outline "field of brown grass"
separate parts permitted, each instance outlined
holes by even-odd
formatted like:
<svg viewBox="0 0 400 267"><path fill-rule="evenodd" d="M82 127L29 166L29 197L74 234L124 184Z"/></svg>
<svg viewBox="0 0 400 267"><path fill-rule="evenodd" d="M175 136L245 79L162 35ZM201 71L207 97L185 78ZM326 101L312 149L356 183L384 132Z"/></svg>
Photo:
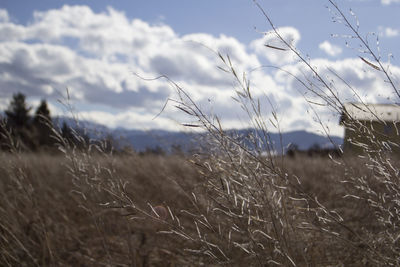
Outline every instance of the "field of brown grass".
<svg viewBox="0 0 400 267"><path fill-rule="evenodd" d="M178 235L168 235L161 232L173 229L172 215L168 212L167 220L157 219L149 205L170 207L172 214L180 214L181 223L187 232L197 232L193 218L182 210L190 211L194 209L191 192L198 192L200 206L206 207L207 192L197 187L203 183L207 174L200 174L201 168L181 157L176 156L136 155L114 156L96 155L85 159L85 155L75 155L72 160L62 155L36 154L14 154L2 153L0 157L0 232L1 266L181 266L210 265L213 261L190 251L200 248L197 244ZM311 229L296 235L304 240L291 240L293 248L300 242L308 242L306 258L294 258L302 266L368 266L368 260L362 252L368 244L363 244L351 237L351 232L360 228L360 235L367 230L372 236L380 232L379 226L374 225L374 212L362 201L354 201L344 197L348 192L343 181L355 176L368 178L371 173L360 160L354 159L353 169L346 171L328 158L301 158L285 159L287 174L299 178L306 193L316 197L327 209L337 211L343 218L343 224L350 228L348 239L355 242L342 241L344 230L339 228L340 238L320 232L322 228ZM308 221L318 225L317 219L310 206L288 207L290 216L308 217ZM223 250L232 252L230 264L241 265L249 262L244 258L235 258L234 254L241 255L240 249L236 250L227 244ZM131 205L125 205L128 198ZM125 199L123 193L130 197ZM124 190L115 190L120 187Z"/></svg>
<svg viewBox="0 0 400 267"><path fill-rule="evenodd" d="M74 180L70 172L68 162L62 155L31 154L13 155L3 153L0 157L0 230L1 266L102 266L144 266L150 265L167 266L166 262L171 264L184 262L185 258L180 256L181 250L180 245L155 232L163 229L163 225L139 215L135 217L130 210L115 208L103 208L100 204L108 202L107 196L98 192L95 188L86 187ZM87 179L110 175L109 171L113 171L112 175L126 181L126 191L138 205L146 207L147 203L170 205L177 209L183 208L187 203L184 190L171 181L173 180L184 181L192 186L199 177L192 167L179 157L131 156L108 158L98 156L93 161L93 166L87 166ZM148 205L147 210L152 211Z"/></svg>

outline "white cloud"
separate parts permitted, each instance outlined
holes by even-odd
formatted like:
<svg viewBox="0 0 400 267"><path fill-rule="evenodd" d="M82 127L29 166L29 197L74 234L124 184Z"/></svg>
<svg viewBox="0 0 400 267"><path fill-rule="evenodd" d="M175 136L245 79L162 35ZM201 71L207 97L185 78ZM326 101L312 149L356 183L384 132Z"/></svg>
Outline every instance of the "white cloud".
<svg viewBox="0 0 400 267"><path fill-rule="evenodd" d="M400 0L381 0L381 3L384 5L389 5L393 3L400 3Z"/></svg>
<svg viewBox="0 0 400 267"><path fill-rule="evenodd" d="M320 76L324 78L327 84L331 86L338 95L342 101L351 102L355 102L359 101L358 96L365 101L373 103L378 102L383 102L386 98L395 99L391 86L386 82L382 72L377 71L358 58L350 58L342 60L332 61L325 59L314 59L309 62L319 72ZM285 66L284 69L304 80L310 82L314 81L314 85L313 89L317 92L322 92L334 97L331 94L321 82L316 82L314 74L302 63L298 63ZM286 83L288 87L293 89L298 88L299 92L303 93L307 93L308 97L313 97L316 101L319 97L312 94L298 83L298 81L283 71L278 71L275 76L275 80ZM400 72L400 68L395 66L391 66L391 72L393 77L399 77ZM342 80L343 80L353 87L350 89Z"/></svg>
<svg viewBox="0 0 400 267"><path fill-rule="evenodd" d="M322 42L324 43L319 44L319 48L327 54L333 57L334 57L342 53L342 48L341 48L338 46L334 45L327 41Z"/></svg>
<svg viewBox="0 0 400 267"><path fill-rule="evenodd" d="M319 59L311 60L310 63L318 72L332 90L332 93L326 88L304 64L300 63L287 65L283 67L284 71L277 71L274 79L279 83L284 84L288 94L293 95L304 95L305 98L316 103L325 104L319 95L325 95L329 99L333 99L338 96L343 102L358 102L361 100L368 103L394 103L398 97L390 86L381 72L375 70L358 58L349 58L341 60L333 61L325 59ZM315 132L320 128L319 123L310 119L316 117L303 101L298 97L292 97L294 109L289 110L288 121L283 121L282 125L288 129L305 128ZM314 105L313 107L318 113L323 122L330 128L331 133L338 134L342 134L343 129L337 124L338 118L337 113L325 106ZM400 68L396 66L391 66L391 78L400 77ZM294 75L302 80L309 88L307 89L295 79L292 75ZM308 114L303 110L309 110ZM289 76L286 71L291 72ZM347 82L345 84L342 79Z"/></svg>
<svg viewBox="0 0 400 267"><path fill-rule="evenodd" d="M277 110L283 130L307 129L314 132L321 127L307 113L308 107L301 93L307 93L293 77L275 69L258 68L263 58L306 80L313 79L312 73L295 60L293 53L265 47L266 44L277 47L284 47L271 33L246 45L231 37L223 35L217 36L201 33L197 33L180 36L171 27L161 24L153 25L138 19L129 20L123 13L110 8L104 13L95 13L87 6L65 6L59 9L35 13L33 22L27 25L8 22L8 13L0 24L0 108L18 90L35 99L46 98L54 103L68 87L72 101L88 108L80 112L83 118L113 127L177 129L179 122L191 122L182 112L170 106L155 120L151 120L162 108L167 99L175 95L170 83L164 79L145 81L134 76L132 72L150 78L165 74L184 88L196 103L208 113L220 115L225 126L235 128L248 126L249 120L241 110L240 105L232 101L234 82L230 75L216 68L223 63L213 51L229 55L239 75L246 71L251 82L253 97L261 98L262 112L271 113L270 101ZM357 58L333 61L322 59L311 61L329 81L334 80L337 91L341 98L349 101L354 100L354 94L326 68L329 67L353 85L356 92L370 102L379 102L392 95L380 74ZM284 38L295 46L301 39L299 31L291 26L277 29ZM329 125L333 133L340 134L341 130L331 113L320 109L322 119L331 119ZM320 46L328 55L338 55L340 49L324 41ZM400 78L399 67L391 66L391 71ZM313 97L308 91L306 97Z"/></svg>
<svg viewBox="0 0 400 267"><path fill-rule="evenodd" d="M388 28L385 28L383 32L384 36L389 38L391 37L395 37L399 35L400 33L400 31L398 29L394 29L390 27L386 27Z"/></svg>
<svg viewBox="0 0 400 267"><path fill-rule="evenodd" d="M0 98L0 110L6 110L10 101L8 98ZM1 115L0 118L1 120Z"/></svg>
<svg viewBox="0 0 400 267"><path fill-rule="evenodd" d="M222 35L217 37L206 34L194 34L179 36L167 25L152 25L137 19L129 20L123 13L110 8L105 13L95 13L87 6L63 6L62 8L43 12L35 12L33 22L27 25L11 23L0 23L0 85L3 89L0 93L0 98L9 98L17 89L31 97L56 99L68 88L72 101L79 101L83 103L103 105L124 111L129 110L134 113L137 108L145 108L154 115L158 113L173 90L168 82L162 79L150 82L142 80L131 74L135 72L145 77L154 77L164 74L185 87L198 102L204 101L208 98L221 99L230 97L227 89L232 89L232 78L215 67L221 63L219 59L210 49L229 54L236 67L244 69L253 68L260 64L256 56L247 53L245 46L234 38ZM134 120L115 120L125 126L131 127L126 123Z"/></svg>
<svg viewBox="0 0 400 267"><path fill-rule="evenodd" d="M272 64L281 65L292 62L296 60L295 55L290 51L284 51L280 49L286 49L285 44L280 40L276 36L273 32L267 32L262 38L255 40L251 42L250 46L256 53L259 56L267 58ZM295 47L301 38L299 31L293 27L282 27L277 29L277 30L286 42ZM266 45L272 46L272 47L281 48L277 49L266 47Z"/></svg>
<svg viewBox="0 0 400 267"><path fill-rule="evenodd" d="M7 10L3 9L0 8L0 22L8 22L9 20L9 16Z"/></svg>
<svg viewBox="0 0 400 267"><path fill-rule="evenodd" d="M100 59L86 58L65 46L46 44L28 44L20 42L3 42L0 46L0 65L3 75L0 75L0 84L4 89L0 93L0 97L9 95L17 89L33 96L58 97L57 91L64 91L68 86L72 99L121 107L143 105L148 101L162 101L170 92L162 92L160 87L149 91L143 81L134 81L135 79L129 72L129 66L125 64L108 62Z"/></svg>
<svg viewBox="0 0 400 267"><path fill-rule="evenodd" d="M161 129L175 131L181 127L184 128L177 122L175 122L167 118L161 117L156 120L153 120L154 114L150 113L140 114L129 111L121 112L114 114L108 112L98 111L85 111L79 113L79 118L85 120L92 121L99 124L106 125L111 128L117 128L115 127L125 126L129 129L140 129L147 130L156 128L157 129Z"/></svg>

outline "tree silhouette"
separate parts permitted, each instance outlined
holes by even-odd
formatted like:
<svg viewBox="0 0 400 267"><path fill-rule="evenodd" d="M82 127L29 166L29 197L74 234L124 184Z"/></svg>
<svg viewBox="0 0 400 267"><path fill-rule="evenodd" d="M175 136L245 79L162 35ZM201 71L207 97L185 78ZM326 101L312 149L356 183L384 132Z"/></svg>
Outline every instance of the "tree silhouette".
<svg viewBox="0 0 400 267"><path fill-rule="evenodd" d="M5 113L7 122L6 128L11 134L14 140L13 143L20 149L35 149L35 142L33 141L31 129L31 118L29 114L31 108L27 104L25 95L21 93L13 94L13 97Z"/></svg>
<svg viewBox="0 0 400 267"><path fill-rule="evenodd" d="M5 112L7 119L8 123L11 127L19 129L24 128L29 128L30 118L29 111L30 113L31 108L27 104L25 100L25 95L21 93L13 94L13 98L9 105L8 109Z"/></svg>
<svg viewBox="0 0 400 267"><path fill-rule="evenodd" d="M64 121L62 125L61 131L61 135L68 144L69 145L73 147L80 148L86 148L90 142L89 137L85 132L83 129L77 127L73 128L70 126Z"/></svg>
<svg viewBox="0 0 400 267"><path fill-rule="evenodd" d="M74 136L72 130L67 124L65 121L64 121L62 125L61 132L62 137L68 141L69 142L73 142L74 138Z"/></svg>
<svg viewBox="0 0 400 267"><path fill-rule="evenodd" d="M38 146L50 146L54 144L54 141L51 136L53 126L52 121L46 100L42 100L35 113L35 115L33 121L33 125L35 129L35 142L36 140Z"/></svg>
<svg viewBox="0 0 400 267"><path fill-rule="evenodd" d="M40 104L36 110L34 120L34 124L36 124L51 123L51 118L50 113L46 100L42 100Z"/></svg>
<svg viewBox="0 0 400 267"><path fill-rule="evenodd" d="M5 119L0 113L0 149L3 150L7 150L9 147L7 135L6 124Z"/></svg>

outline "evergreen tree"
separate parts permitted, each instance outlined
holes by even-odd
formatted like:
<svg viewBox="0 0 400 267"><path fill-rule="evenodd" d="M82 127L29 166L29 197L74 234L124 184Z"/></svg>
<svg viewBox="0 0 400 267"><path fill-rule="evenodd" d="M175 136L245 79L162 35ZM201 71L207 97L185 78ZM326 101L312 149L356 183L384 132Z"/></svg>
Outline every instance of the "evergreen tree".
<svg viewBox="0 0 400 267"><path fill-rule="evenodd" d="M24 128L29 128L30 118L29 111L30 113L31 108L27 106L27 104L25 100L25 95L21 93L13 94L13 98L9 105L8 109L5 112L7 119L8 123L11 127L19 129Z"/></svg>
<svg viewBox="0 0 400 267"><path fill-rule="evenodd" d="M46 100L42 100L35 113L34 122L34 124L51 124L51 118L50 113Z"/></svg>
<svg viewBox="0 0 400 267"><path fill-rule="evenodd" d="M2 150L6 150L8 148L7 143L7 138L6 125L5 120L1 114L0 115L0 149Z"/></svg>
<svg viewBox="0 0 400 267"><path fill-rule="evenodd" d="M49 146L54 144L54 141L51 136L52 132L52 128L53 126L52 121L46 100L42 100L35 113L35 115L33 121L33 125L35 129L36 136L35 137L38 146Z"/></svg>
<svg viewBox="0 0 400 267"><path fill-rule="evenodd" d="M61 128L61 135L68 144L72 146L76 144L77 140L76 139L72 128L64 121Z"/></svg>
<svg viewBox="0 0 400 267"><path fill-rule="evenodd" d="M31 109L27 104L25 95L21 93L13 94L13 98L10 103L5 113L7 121L7 129L12 135L14 139L14 143L18 149L34 149L35 145L33 141L32 134L30 130L31 126L30 116L29 113Z"/></svg>

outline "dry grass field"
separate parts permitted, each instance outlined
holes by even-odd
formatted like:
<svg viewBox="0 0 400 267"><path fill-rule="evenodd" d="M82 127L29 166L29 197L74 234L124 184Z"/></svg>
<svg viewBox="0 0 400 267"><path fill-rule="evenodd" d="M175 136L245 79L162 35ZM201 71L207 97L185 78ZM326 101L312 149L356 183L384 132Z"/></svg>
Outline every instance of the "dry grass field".
<svg viewBox="0 0 400 267"><path fill-rule="evenodd" d="M5 266L196 266L213 264L244 265L272 265L280 256L273 257L276 251L263 248L272 257L251 257L240 248L220 237L221 233L209 233L202 236L219 247L227 258L223 261L212 256L194 251L204 249L204 242L186 237L182 234L166 234L162 232L178 229L173 221L179 218L185 233L197 235L199 230L197 216L188 213L205 214L211 225L216 226L224 222L231 223L233 228L241 228L240 219L237 223L222 216L214 216L209 208L211 199L217 196L207 189L212 180L197 162L191 163L189 159L176 156L138 155L113 156L96 154L89 157L86 153L70 155L56 154L13 154L3 153L0 157L0 234L0 248L1 252L0 265ZM369 178L372 173L360 159L345 159L354 161L353 167L346 170L327 158L298 157L293 159L283 159L288 176L296 176L301 181L303 193L316 197L325 208L339 213L343 220L337 225L320 222L312 203L307 206L286 200L286 212L279 214L292 217L277 219L290 221L290 227L296 227L293 232L285 236L292 260L299 266L372 266L378 263L371 260L381 257L370 255L373 246L379 244L363 244L360 240L374 240L383 230L369 205L360 199L344 198L350 192L342 181L355 177ZM157 218L149 205L169 207L171 211L165 220ZM255 224L261 230L272 232L263 228L264 221L253 221L247 225ZM236 241L246 239L248 234L238 231ZM193 205L192 191L197 194L197 205ZM309 223L308 230L300 229L301 223ZM378 253L380 248L375 246L374 251ZM219 171L220 177L224 176L223 171ZM298 192L292 192L294 197Z"/></svg>
<svg viewBox="0 0 400 267"><path fill-rule="evenodd" d="M0 177L1 203L0 208L1 254L0 265L5 266L102 266L135 266L154 265L165 266L166 261L172 264L186 261L181 255L181 247L175 242L155 233L163 228L162 224L140 215L134 216L129 210L102 208L101 204L109 201L108 196L84 183L88 188L74 180L69 169L69 162L62 155L30 154L17 155L1 154ZM147 203L158 204L170 204L176 209L185 208L187 201L183 190L170 180L174 179L185 181L189 185L195 183L200 177L182 158L149 156L142 157L132 156L109 158L99 156L92 160L93 166L86 166L87 178L103 178L111 175L126 182L126 191L135 202L151 211ZM93 169L99 167L98 171Z"/></svg>

